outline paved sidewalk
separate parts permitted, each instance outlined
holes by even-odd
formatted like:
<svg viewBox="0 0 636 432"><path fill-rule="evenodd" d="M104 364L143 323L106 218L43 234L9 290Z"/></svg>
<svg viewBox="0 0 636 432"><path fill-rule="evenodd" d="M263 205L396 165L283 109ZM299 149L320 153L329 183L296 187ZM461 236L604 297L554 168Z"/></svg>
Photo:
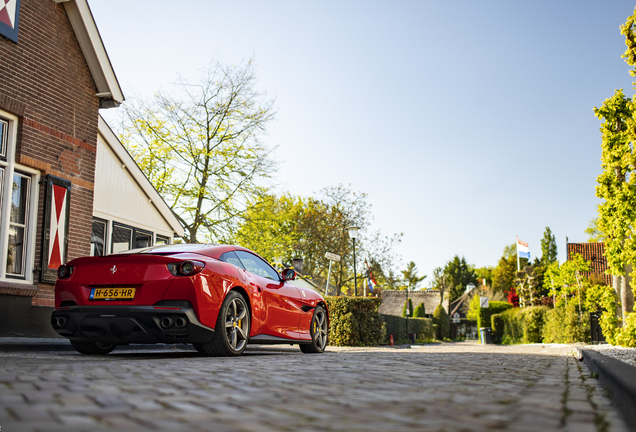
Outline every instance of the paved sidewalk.
<svg viewBox="0 0 636 432"><path fill-rule="evenodd" d="M323 355L304 355L295 347L250 347L245 356L238 358L208 358L187 350L116 351L107 356L84 356L68 351L50 352L0 351L0 425L2 432L25 431L85 430L255 431L484 431L493 429L511 431L626 431L625 425L586 366L571 355L572 347L551 345L487 346L466 342L412 347L408 349L374 348L331 348Z"/></svg>

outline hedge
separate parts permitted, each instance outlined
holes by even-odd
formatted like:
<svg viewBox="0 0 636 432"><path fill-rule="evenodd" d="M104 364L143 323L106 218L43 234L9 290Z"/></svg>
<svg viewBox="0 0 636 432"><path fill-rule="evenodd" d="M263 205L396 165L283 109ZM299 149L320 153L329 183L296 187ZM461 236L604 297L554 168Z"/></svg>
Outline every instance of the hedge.
<svg viewBox="0 0 636 432"><path fill-rule="evenodd" d="M541 343L543 339L544 316L549 309L544 306L536 306L522 309L516 308L509 309L502 313L491 316L492 334L493 343L513 344L516 343Z"/></svg>
<svg viewBox="0 0 636 432"><path fill-rule="evenodd" d="M433 324L437 325L436 332L436 338L439 340L443 340L446 338L450 338L450 320L449 316L442 304L438 305L433 313Z"/></svg>
<svg viewBox="0 0 636 432"><path fill-rule="evenodd" d="M358 346L379 345L384 336L382 319L378 311L379 306L381 302L381 298L368 297L362 297L331 296L325 298L329 311L330 326L329 333L329 344L335 346Z"/></svg>
<svg viewBox="0 0 636 432"><path fill-rule="evenodd" d="M489 301L489 308L480 308L477 322L478 330L481 328L491 326L491 316L497 314L501 313L513 307L513 305L509 303L501 301Z"/></svg>
<svg viewBox="0 0 636 432"><path fill-rule="evenodd" d="M424 303L420 303L417 307L416 306L413 313L413 317L418 317L422 318L426 316L425 307Z"/></svg>
<svg viewBox="0 0 636 432"><path fill-rule="evenodd" d="M413 313L414 313L412 301L410 298L404 303L402 314L402 317L406 317L407 315L407 304L409 313L408 315L409 317L413 317Z"/></svg>
<svg viewBox="0 0 636 432"><path fill-rule="evenodd" d="M382 314L381 316L385 323L386 330L385 341L388 342L391 334L393 334L394 340L396 342L408 339L406 332L406 318L398 316ZM432 320L427 318L408 318L408 325L409 333L416 333L416 337L426 340L433 339L435 334L434 332Z"/></svg>
<svg viewBox="0 0 636 432"><path fill-rule="evenodd" d="M544 343L564 343L589 342L591 338L590 331L590 317L589 312L584 312L580 315L575 301L570 301L566 306L562 306L549 310L545 314L545 320L542 332Z"/></svg>

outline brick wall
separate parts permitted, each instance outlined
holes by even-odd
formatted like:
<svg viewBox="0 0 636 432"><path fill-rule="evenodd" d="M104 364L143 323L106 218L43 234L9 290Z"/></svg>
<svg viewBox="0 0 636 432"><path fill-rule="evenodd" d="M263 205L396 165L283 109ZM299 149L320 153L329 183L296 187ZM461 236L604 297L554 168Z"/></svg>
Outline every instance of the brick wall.
<svg viewBox="0 0 636 432"><path fill-rule="evenodd" d="M63 6L50 0L21 0L19 44L0 40L0 109L11 113L19 117L19 122L16 163L36 168L44 174L52 174L72 181L70 208L68 260L89 254L98 121L98 100L93 80ZM42 185L39 201L35 256L35 267L40 267L40 244L44 195ZM32 304L51 306L53 297L52 285L38 284L39 290ZM33 279L37 280L39 275L35 274Z"/></svg>

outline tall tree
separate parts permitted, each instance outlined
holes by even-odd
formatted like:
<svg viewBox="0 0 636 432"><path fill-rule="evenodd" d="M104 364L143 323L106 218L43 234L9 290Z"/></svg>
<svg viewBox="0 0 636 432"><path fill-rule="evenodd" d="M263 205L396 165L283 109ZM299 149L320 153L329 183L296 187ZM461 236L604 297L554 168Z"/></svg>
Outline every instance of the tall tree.
<svg viewBox="0 0 636 432"><path fill-rule="evenodd" d="M425 275L421 277L417 275L417 268L415 263L412 261L407 264L406 270L401 271L405 285L405 289L407 288L411 291L418 289L418 284L424 280L427 276Z"/></svg>
<svg viewBox="0 0 636 432"><path fill-rule="evenodd" d="M471 283L476 285L478 284L477 277L474 270L467 263L464 257L460 257L457 255L444 266L444 274L446 277L446 284L449 289L450 302L452 302L461 296L464 292L467 285Z"/></svg>
<svg viewBox="0 0 636 432"><path fill-rule="evenodd" d="M634 156L631 146L632 137L629 131L633 109L633 103L623 95L622 90L617 90L613 97L607 99L600 108L595 108L596 116L601 119L602 147L601 165L603 172L597 178L596 195L604 201L598 206L598 227L605 237L605 247L608 264L611 274L621 279L620 289L624 317L628 311L627 278L630 272L630 266L634 261L633 227L636 207L636 176L632 175L634 170Z"/></svg>
<svg viewBox="0 0 636 432"><path fill-rule="evenodd" d="M506 292L515 286L515 281L517 269L516 246L514 243L505 247L503 254L498 263L494 271L493 278L493 283L492 287L494 292Z"/></svg>
<svg viewBox="0 0 636 432"><path fill-rule="evenodd" d="M541 240L541 248L542 252L541 263L545 265L548 265L557 260L557 256L558 256L556 240L549 227L546 227L544 233L543 237Z"/></svg>
<svg viewBox="0 0 636 432"><path fill-rule="evenodd" d="M236 66L224 66L217 62L209 67L197 84L181 80L176 94L156 93L153 100L126 104L127 123L120 138L140 167L166 201L185 230L185 241L194 243L204 239L218 241L223 241L229 238L247 207L247 203L265 194L265 180L270 177L272 162L269 157L269 150L260 140L268 123L274 118L273 103L255 88L256 82L253 61Z"/></svg>

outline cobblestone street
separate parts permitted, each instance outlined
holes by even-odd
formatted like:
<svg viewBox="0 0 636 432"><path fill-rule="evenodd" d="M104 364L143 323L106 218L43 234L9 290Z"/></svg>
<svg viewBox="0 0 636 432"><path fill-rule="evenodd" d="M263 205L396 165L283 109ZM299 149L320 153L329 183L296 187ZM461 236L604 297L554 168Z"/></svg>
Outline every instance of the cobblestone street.
<svg viewBox="0 0 636 432"><path fill-rule="evenodd" d="M241 358L210 358L185 350L145 351L116 351L107 356L85 356L71 352L0 352L0 426L2 432L100 430L230 431L479 431L486 430L543 431L625 431L624 423L598 383L584 364L574 359L569 346L485 346L465 342L412 347L408 349L374 348L330 348L324 355L303 355L296 347L250 348Z"/></svg>

